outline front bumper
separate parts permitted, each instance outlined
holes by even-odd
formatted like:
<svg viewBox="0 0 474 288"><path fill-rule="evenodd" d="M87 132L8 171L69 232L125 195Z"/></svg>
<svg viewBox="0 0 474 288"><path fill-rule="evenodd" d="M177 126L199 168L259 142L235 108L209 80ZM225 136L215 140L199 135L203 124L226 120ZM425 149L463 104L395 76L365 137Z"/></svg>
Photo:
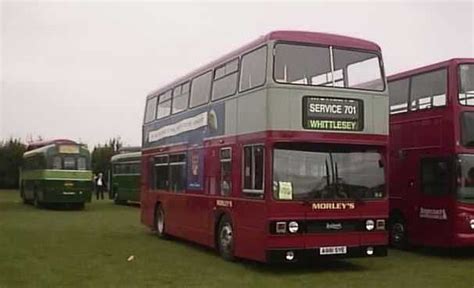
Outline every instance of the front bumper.
<svg viewBox="0 0 474 288"><path fill-rule="evenodd" d="M453 238L452 241L451 246L456 247L474 247L474 233L456 233Z"/></svg>
<svg viewBox="0 0 474 288"><path fill-rule="evenodd" d="M79 191L71 190L67 191L57 190L51 190L47 191L43 191L39 196L38 194L40 202L49 203L82 203L91 201L91 191L87 190L77 190Z"/></svg>
<svg viewBox="0 0 474 288"><path fill-rule="evenodd" d="M303 249L272 249L266 251L266 262L271 263L292 263L310 261L320 259L350 258L363 257L382 257L387 256L388 250L386 245L380 245L376 246L363 246L347 247L347 253L343 254L329 255L320 255L319 247ZM293 251L294 258L291 260L286 260L286 255L288 251ZM370 247L373 248L373 254L369 255L366 250Z"/></svg>

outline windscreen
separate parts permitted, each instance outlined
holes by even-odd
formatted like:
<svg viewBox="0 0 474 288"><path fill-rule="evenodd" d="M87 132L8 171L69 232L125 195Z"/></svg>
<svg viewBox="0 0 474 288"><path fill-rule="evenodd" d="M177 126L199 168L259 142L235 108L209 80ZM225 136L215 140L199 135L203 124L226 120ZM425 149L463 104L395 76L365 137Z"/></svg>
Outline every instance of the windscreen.
<svg viewBox="0 0 474 288"><path fill-rule="evenodd" d="M458 199L461 201L474 202L474 155L464 155L458 155Z"/></svg>
<svg viewBox="0 0 474 288"><path fill-rule="evenodd" d="M273 191L275 199L284 200L338 199L371 199L384 197L385 185L384 170L381 159L381 154L376 151L346 151L314 150L310 148L301 150L293 146L274 149L273 156Z"/></svg>
<svg viewBox="0 0 474 288"><path fill-rule="evenodd" d="M337 87L344 88L378 91L383 91L385 87L382 73L382 69L378 55L373 52L328 47L290 44L277 44L275 47L274 70L274 77L276 82L300 85Z"/></svg>
<svg viewBox="0 0 474 288"><path fill-rule="evenodd" d="M49 169L62 170L86 170L90 169L89 166L90 166L87 158L83 156L69 155L63 155L59 154L61 155L56 155L51 158L50 157L50 162Z"/></svg>
<svg viewBox="0 0 474 288"><path fill-rule="evenodd" d="M459 86L459 100L462 105L466 105L473 106L474 104L474 64L464 64L459 66L459 79L460 77Z"/></svg>

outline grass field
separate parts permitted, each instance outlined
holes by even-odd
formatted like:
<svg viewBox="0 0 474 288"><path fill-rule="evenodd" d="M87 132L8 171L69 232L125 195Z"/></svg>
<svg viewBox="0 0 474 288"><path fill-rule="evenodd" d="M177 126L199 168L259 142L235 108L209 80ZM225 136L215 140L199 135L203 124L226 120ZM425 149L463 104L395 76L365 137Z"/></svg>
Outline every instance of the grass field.
<svg viewBox="0 0 474 288"><path fill-rule="evenodd" d="M89 204L84 211L38 209L21 203L17 191L0 190L0 287L231 287L427 287L474 287L474 249L452 251L421 249L409 252L390 250L389 257L342 260L303 265L286 265L272 266L246 261L227 263L211 250L182 241L158 239L139 223L139 208L131 206L117 206L107 199ZM136 258L128 263L127 258L132 255Z"/></svg>

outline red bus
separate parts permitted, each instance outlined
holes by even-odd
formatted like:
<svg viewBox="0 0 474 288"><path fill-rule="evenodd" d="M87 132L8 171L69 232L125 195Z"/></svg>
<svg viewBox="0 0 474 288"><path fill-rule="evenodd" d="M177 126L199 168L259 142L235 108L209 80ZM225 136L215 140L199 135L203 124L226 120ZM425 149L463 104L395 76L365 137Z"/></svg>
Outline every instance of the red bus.
<svg viewBox="0 0 474 288"><path fill-rule="evenodd" d="M394 246L402 248L410 244L444 247L474 246L474 59L454 59L397 74L388 78L390 95L390 239Z"/></svg>
<svg viewBox="0 0 474 288"><path fill-rule="evenodd" d="M388 218L388 198L386 189L388 141L388 98L380 48L373 42L342 36L309 32L275 31L149 94L146 102L143 130L141 203L141 222L162 236L171 235L216 248L225 259L243 258L266 262L296 262L308 258L325 257L386 256L389 236L384 223Z"/></svg>

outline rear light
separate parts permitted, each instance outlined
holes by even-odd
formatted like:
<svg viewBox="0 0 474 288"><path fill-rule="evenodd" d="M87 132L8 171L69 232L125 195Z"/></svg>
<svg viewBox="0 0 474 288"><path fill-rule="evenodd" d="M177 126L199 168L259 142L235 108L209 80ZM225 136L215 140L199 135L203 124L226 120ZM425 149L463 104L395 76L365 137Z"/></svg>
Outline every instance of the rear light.
<svg viewBox="0 0 474 288"><path fill-rule="evenodd" d="M470 228L474 230L474 219L471 219L470 222Z"/></svg>

